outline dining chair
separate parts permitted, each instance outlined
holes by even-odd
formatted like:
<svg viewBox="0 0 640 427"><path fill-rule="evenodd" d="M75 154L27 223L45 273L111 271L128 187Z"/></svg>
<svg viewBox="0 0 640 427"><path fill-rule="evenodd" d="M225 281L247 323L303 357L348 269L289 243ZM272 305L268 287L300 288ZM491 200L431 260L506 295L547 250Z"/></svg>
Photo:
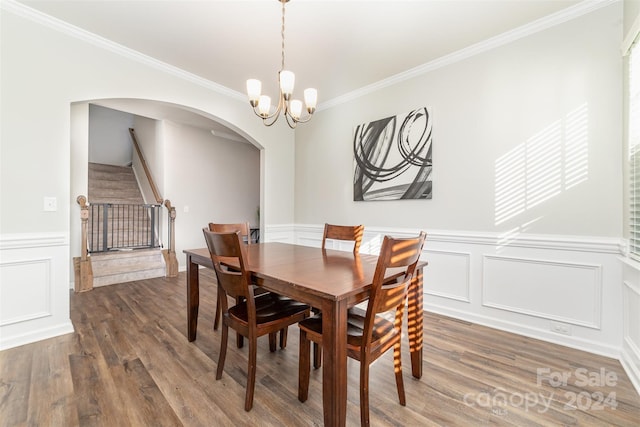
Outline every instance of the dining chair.
<svg viewBox="0 0 640 427"><path fill-rule="evenodd" d="M349 310L347 317L347 353L349 357L360 361L360 392L361 426L369 426L369 365L393 347L395 377L400 404L405 407L406 403L401 363L401 345L403 314L409 286L414 274L427 233L421 232L419 236L414 238L396 238L385 236L381 248L374 275L366 313L359 310ZM298 397L301 402L306 401L308 397L310 362L310 342L322 344L322 312L304 320L299 323L300 333L299 360L299 382ZM386 282L387 270L402 268L403 273L397 281ZM394 321L388 320L380 314L395 311Z"/></svg>
<svg viewBox="0 0 640 427"><path fill-rule="evenodd" d="M208 225L209 231L218 232L239 232L241 237L247 244L251 244L250 227L248 222L240 223L216 223L210 222ZM220 299L218 296L214 320L214 330L218 329L220 321ZM242 347L242 339L238 338L238 347Z"/></svg>
<svg viewBox="0 0 640 427"><path fill-rule="evenodd" d="M270 349L275 351L277 331L299 322L309 316L310 312L309 306L291 299L279 299L270 294L255 296L250 273L245 266L246 246L242 243L239 232L216 233L203 229L204 234L218 282L219 291L222 295L221 302L222 319L221 317L222 334L216 376L216 380L222 379L227 349L229 327L247 338L249 348L247 381L245 401L245 411L251 411L255 386L257 350L257 338L268 334ZM227 296L236 298L237 303L229 308ZM234 268L226 267L233 262Z"/></svg>
<svg viewBox="0 0 640 427"><path fill-rule="evenodd" d="M325 249L327 239L335 240L350 241L354 241L353 253L358 253L362 241L364 230L364 225L359 225L353 226L337 225L325 223L322 244L322 249Z"/></svg>
<svg viewBox="0 0 640 427"><path fill-rule="evenodd" d="M247 244L251 244L255 243L252 241L249 222L235 223L216 223L210 222L208 225L209 231L218 232L239 232L240 235L243 242ZM220 301L219 297L216 303L216 308L214 320L214 330L217 330L219 326L221 309L220 308ZM287 327L280 332L280 347L285 349L287 340L288 331ZM254 294L257 296L263 293L268 293L268 291L262 288L254 286ZM243 348L243 337L241 334L237 334L237 348ZM284 299L286 297L280 297ZM218 295L220 298L220 293Z"/></svg>
<svg viewBox="0 0 640 427"><path fill-rule="evenodd" d="M364 225L346 226L348 225L338 225L325 223L321 248L324 250L328 239L331 240L350 241L354 241L353 253L358 255L364 232ZM321 367L322 353L321 344L313 342L313 365L316 369ZM314 314L318 314L320 310L314 307L313 310Z"/></svg>

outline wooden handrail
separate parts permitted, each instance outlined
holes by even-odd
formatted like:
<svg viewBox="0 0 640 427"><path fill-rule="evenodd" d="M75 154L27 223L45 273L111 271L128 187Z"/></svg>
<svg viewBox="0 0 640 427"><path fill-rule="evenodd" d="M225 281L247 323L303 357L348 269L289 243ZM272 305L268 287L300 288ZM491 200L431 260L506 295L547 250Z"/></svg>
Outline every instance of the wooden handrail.
<svg viewBox="0 0 640 427"><path fill-rule="evenodd" d="M128 128L133 141L134 148L135 148L142 165L155 199L158 204L162 204L163 200L159 193L146 162L139 145L133 128Z"/></svg>

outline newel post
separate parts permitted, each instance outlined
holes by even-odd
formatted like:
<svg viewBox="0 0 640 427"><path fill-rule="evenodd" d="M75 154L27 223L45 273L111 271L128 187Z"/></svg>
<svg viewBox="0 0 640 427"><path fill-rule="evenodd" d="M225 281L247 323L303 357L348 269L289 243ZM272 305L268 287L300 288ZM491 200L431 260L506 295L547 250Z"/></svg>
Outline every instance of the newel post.
<svg viewBox="0 0 640 427"><path fill-rule="evenodd" d="M164 204L168 211L169 217L169 246L167 251L163 251L167 268L167 272L166 273L167 277L176 277L178 274L178 262L176 257L175 248L175 225L176 211L169 200L165 200Z"/></svg>
<svg viewBox="0 0 640 427"><path fill-rule="evenodd" d="M74 292L81 292L88 291L93 289L93 276L91 263L91 259L88 255L87 244L87 226L89 215L89 208L86 202L86 196L80 195L77 199L77 203L79 204L81 209L80 213L81 223L81 257L73 257L74 265L74 271L75 275L74 288Z"/></svg>

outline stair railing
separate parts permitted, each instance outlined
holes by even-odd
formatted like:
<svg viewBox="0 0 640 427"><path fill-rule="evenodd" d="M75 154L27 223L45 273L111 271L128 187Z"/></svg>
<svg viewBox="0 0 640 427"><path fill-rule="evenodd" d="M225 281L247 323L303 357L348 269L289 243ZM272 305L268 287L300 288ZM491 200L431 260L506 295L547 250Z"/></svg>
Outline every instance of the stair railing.
<svg viewBox="0 0 640 427"><path fill-rule="evenodd" d="M163 204L163 200L159 193L147 164L137 140L134 129L129 127L129 131L132 138L133 144L146 176L157 204Z"/></svg>
<svg viewBox="0 0 640 427"><path fill-rule="evenodd" d="M145 159L133 128L129 128L129 132L132 138L133 144L150 186L152 192L157 203L160 205L164 204L168 212L168 238L169 242L167 250L163 250L163 255L164 255L167 267L167 277L176 277L178 273L178 264L175 251L175 225L176 211L169 200L163 200L154 181Z"/></svg>
<svg viewBox="0 0 640 427"><path fill-rule="evenodd" d="M89 206L90 213L89 238L89 253L106 252L113 250L155 248L160 247L158 232L160 216L161 205L137 204L93 203Z"/></svg>

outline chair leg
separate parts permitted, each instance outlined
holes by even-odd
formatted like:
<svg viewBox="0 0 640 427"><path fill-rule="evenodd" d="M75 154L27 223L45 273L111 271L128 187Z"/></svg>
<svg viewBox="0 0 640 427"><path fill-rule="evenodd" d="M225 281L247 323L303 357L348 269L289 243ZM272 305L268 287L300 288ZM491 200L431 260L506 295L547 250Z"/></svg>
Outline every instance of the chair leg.
<svg viewBox="0 0 640 427"><path fill-rule="evenodd" d="M310 342L306 336L306 332L300 329L299 356L299 375L298 396L299 402L304 402L308 399L308 394L310 370Z"/></svg>
<svg viewBox="0 0 640 427"><path fill-rule="evenodd" d="M362 358L361 362L360 377L360 401L361 423L361 427L368 427L370 423L369 420L369 362L368 358Z"/></svg>
<svg viewBox="0 0 640 427"><path fill-rule="evenodd" d="M223 323L222 329L222 333L218 363L216 376L216 380L221 379L224 367L226 355L228 340L228 326Z"/></svg>
<svg viewBox="0 0 640 427"><path fill-rule="evenodd" d="M247 385L245 403L245 411L250 411L252 408L255 385L256 371L256 365L257 343L256 337L255 336L249 339L249 357L248 364Z"/></svg>
<svg viewBox="0 0 640 427"><path fill-rule="evenodd" d="M406 406L406 400L403 379L402 371L401 354L401 343L399 340L394 346L394 368L399 401L402 406Z"/></svg>
<svg viewBox="0 0 640 427"><path fill-rule="evenodd" d="M236 344L237 348L243 348L244 341L244 337L239 333L236 333ZM244 297L238 297L236 300L236 304L238 304L244 301Z"/></svg>
<svg viewBox="0 0 640 427"><path fill-rule="evenodd" d="M274 333L269 333L269 346L270 352L275 352L277 348L276 342L277 340L277 332L272 332Z"/></svg>
<svg viewBox="0 0 640 427"><path fill-rule="evenodd" d="M321 344L315 343L314 341L313 346L314 353L313 358L313 365L315 369L317 369L321 367L322 361L322 348Z"/></svg>
<svg viewBox="0 0 640 427"><path fill-rule="evenodd" d="M288 327L286 327L280 330L280 348L282 349L286 348L287 339L288 331Z"/></svg>
<svg viewBox="0 0 640 427"><path fill-rule="evenodd" d="M221 304L220 300L221 296L220 292L218 290L215 315L214 320L214 324L213 329L216 330L218 329L220 323L221 313Z"/></svg>

